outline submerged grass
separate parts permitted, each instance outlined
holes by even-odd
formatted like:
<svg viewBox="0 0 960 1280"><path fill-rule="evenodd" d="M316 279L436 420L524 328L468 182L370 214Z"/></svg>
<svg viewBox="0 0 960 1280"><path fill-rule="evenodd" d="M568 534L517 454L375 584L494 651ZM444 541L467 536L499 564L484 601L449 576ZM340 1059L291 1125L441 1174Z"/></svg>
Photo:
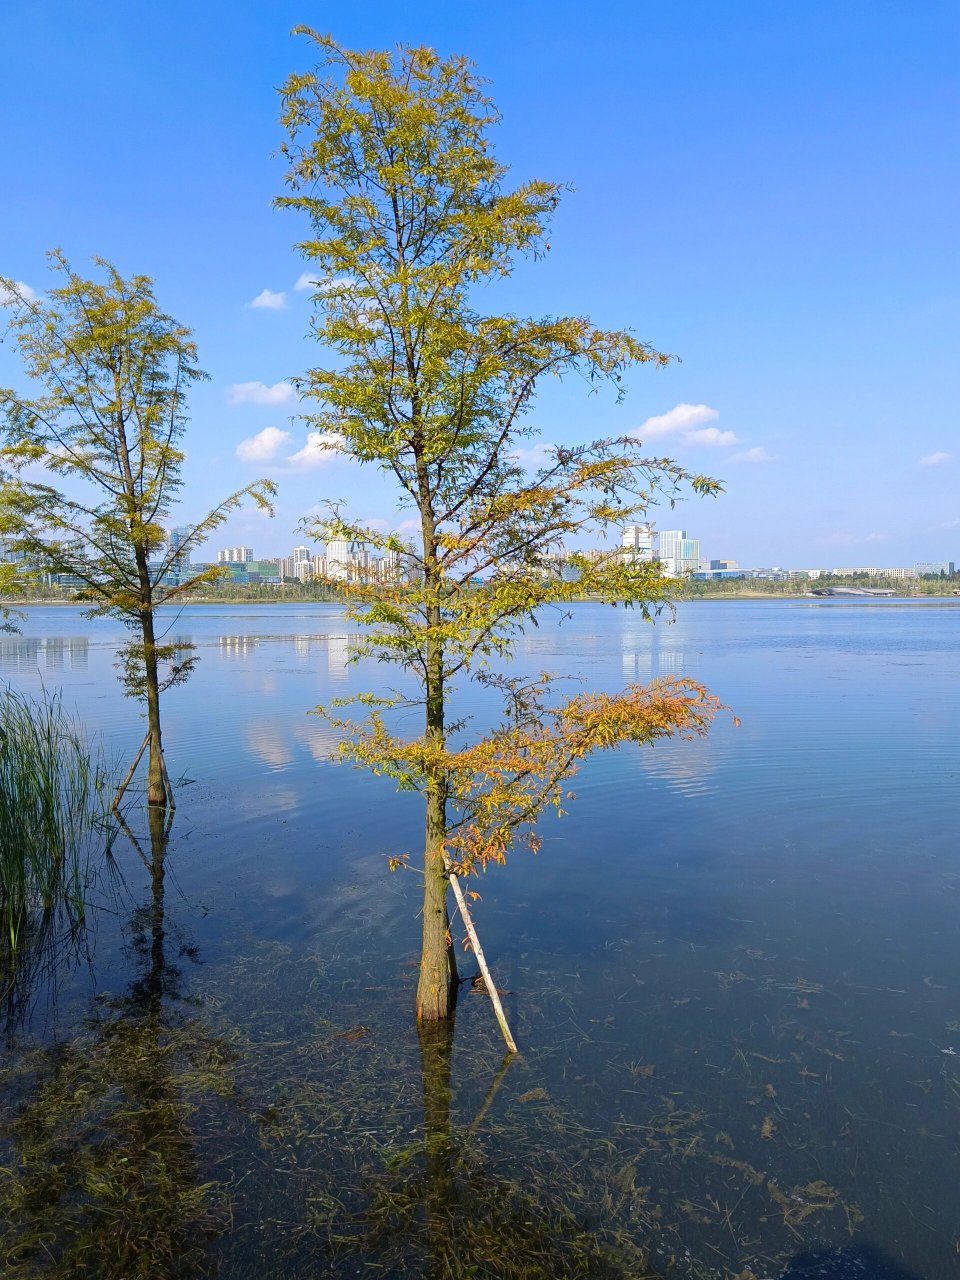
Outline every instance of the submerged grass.
<svg viewBox="0 0 960 1280"><path fill-rule="evenodd" d="M0 1067L0 1258L11 1280L132 1280L229 1278L235 1280L426 1276L444 1280L762 1280L782 1275L799 1251L838 1249L863 1236L858 1194L875 1175L859 1137L873 1112L856 1110L841 1077L852 1068L854 1036L825 997L817 1020L803 1003L827 986L755 952L756 983L729 965L689 996L633 984L626 990L687 1010L714 990L728 999L769 990L779 1012L740 1042L698 1011L695 1035L662 1036L651 1014L642 1058L633 1037L621 1039L608 1015L591 1025L570 976L560 983L555 959L542 954L527 974L520 1014L526 1053L502 1066L500 1046L477 1000L461 999L456 1044L425 1045L411 1026L402 971L376 951L347 945L343 922L325 934L317 952L243 937L195 993L177 974L193 950L164 910L162 866L154 850L151 900L133 915L135 974L124 994L100 995L70 1044L38 1044ZM924 1099L943 1087L947 1120L955 1118L960 1092L951 1054L933 1049L943 1077L922 1081ZM923 1139L945 1169L950 1124ZM887 1191L909 1203L907 1166ZM538 1008L552 1021L537 1037L529 1020ZM953 1274L931 1265L917 1274Z"/></svg>
<svg viewBox="0 0 960 1280"><path fill-rule="evenodd" d="M736 1056L730 1069L746 1103L732 1112L694 1100L681 1070L612 1056L603 1089L619 1091L618 1120L591 1123L585 1106L571 1107L548 1048L503 1066L492 1031L464 998L457 1045L418 1046L406 1008L392 997L372 1007L364 975L335 972L326 958L267 943L255 944L206 981L202 1001L179 993L171 938L157 912L140 957L143 970L124 996L100 997L73 1045L37 1046L0 1074L0 1172L0 1255L12 1280L228 1276L233 1280L356 1276L510 1280L753 1280L780 1275L798 1248L843 1246L858 1230L861 1217L823 1143L798 1152L785 1143L809 1141L811 1088L785 1053L783 1081L770 1084L770 1054L749 1071ZM576 1053L564 1057L580 1098L590 1087ZM803 1095L793 1099L787 1076L792 1069Z"/></svg>
<svg viewBox="0 0 960 1280"><path fill-rule="evenodd" d="M93 836L103 829L105 772L100 759L92 755L82 730L65 712L59 695L45 695L37 701L10 688L0 690L0 975L5 986L27 941L45 933L58 915L73 927L84 919L89 857Z"/></svg>

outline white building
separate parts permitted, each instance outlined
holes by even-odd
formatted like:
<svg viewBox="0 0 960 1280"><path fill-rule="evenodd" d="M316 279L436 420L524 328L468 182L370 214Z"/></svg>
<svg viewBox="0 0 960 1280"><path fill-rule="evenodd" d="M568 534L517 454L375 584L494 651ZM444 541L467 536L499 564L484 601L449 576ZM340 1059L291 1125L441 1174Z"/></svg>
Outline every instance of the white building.
<svg viewBox="0 0 960 1280"><path fill-rule="evenodd" d="M905 567L878 567L874 566L860 567L848 567L833 568L828 572L833 576L839 576L844 577L848 576L863 575L870 577L888 578L900 580L912 579L917 577L917 568Z"/></svg>
<svg viewBox="0 0 960 1280"><path fill-rule="evenodd" d="M688 538L685 530L668 530L659 532L657 553L664 575L675 577L684 577L700 570L700 547L699 540Z"/></svg>
<svg viewBox="0 0 960 1280"><path fill-rule="evenodd" d="M226 548L217 552L217 562L220 564L231 563L244 563L253 559L253 549L241 546L240 547Z"/></svg>
<svg viewBox="0 0 960 1280"><path fill-rule="evenodd" d="M330 579L345 580L353 576L358 557L359 547L353 540L342 538L334 538L327 541L325 547L325 558L326 574Z"/></svg>
<svg viewBox="0 0 960 1280"><path fill-rule="evenodd" d="M631 563L636 562L651 562L654 557L655 528L653 524L634 524L624 526L622 533L622 553L624 560Z"/></svg>

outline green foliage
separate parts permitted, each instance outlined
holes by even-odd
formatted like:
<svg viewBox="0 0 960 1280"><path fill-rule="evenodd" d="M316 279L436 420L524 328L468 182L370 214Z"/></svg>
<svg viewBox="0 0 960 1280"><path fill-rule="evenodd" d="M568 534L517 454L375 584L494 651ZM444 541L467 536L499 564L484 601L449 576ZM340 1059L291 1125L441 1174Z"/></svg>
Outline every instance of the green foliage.
<svg viewBox="0 0 960 1280"><path fill-rule="evenodd" d="M465 848L462 797L494 793L503 804L482 827L502 841L536 820L582 753L565 734L528 733L522 743L493 734L492 775L471 787L449 745L448 703L451 684L508 658L516 633L543 608L585 595L655 611L669 599L671 587L654 566L628 563L617 550L572 559L573 574L560 572L560 561L628 521L642 518L657 499L673 504L680 492L716 493L719 483L645 451L630 435L535 450L528 466L523 445L535 433L528 416L543 378L577 375L589 386L608 384L619 398L625 369L638 364L664 365L669 358L625 331L602 331L586 317L485 315L477 307L481 287L510 274L517 255L538 256L548 248L546 229L561 194L559 185L537 179L509 189L506 168L494 158L490 133L499 116L466 59L443 60L427 48L401 48L397 54L356 52L302 27L320 55L316 70L290 77L282 90L288 194L277 202L308 217L312 233L300 246L317 277L315 335L337 358L305 375L299 389L318 406L308 419L323 447L390 474L415 515L420 537L407 556L407 582L350 584L351 615L367 627L358 652L407 667L420 683L425 729L413 777L405 743L385 733L377 712L353 735L352 758L425 792L427 807L423 961L418 1009L422 1018L445 1016L446 877L451 860L464 867L488 859L483 847ZM605 706L607 732L594 734L589 750L651 738L636 721L643 700L632 690ZM365 527L332 503L316 532L396 553L403 545L398 535ZM692 693L670 730L702 726L703 702ZM563 707L542 713L564 721ZM453 845L448 805L459 833Z"/></svg>
<svg viewBox="0 0 960 1280"><path fill-rule="evenodd" d="M304 29L321 51L324 71L291 77L283 91L290 195L277 202L308 214L314 235L299 246L318 273L316 337L338 353L337 365L308 372L301 387L320 407L309 419L327 447L391 473L418 514L423 546L413 557L423 586L401 593L376 589L360 619L370 624L369 649L421 671L426 627L450 657L443 670L448 677L503 649L502 642L539 606L587 594L639 603L666 599L669 587L650 566L627 566L616 554L578 564L580 582L566 582L555 570L557 553L643 514L658 493L670 502L687 483L700 492L716 492L716 482L644 453L639 441L627 437L544 451L543 464L528 471L518 460L536 390L543 377L578 373L589 383L610 382L620 395L622 371L634 363L665 364L668 358L626 332L604 332L583 317L482 316L473 305L477 285L510 273L516 253L538 254L546 248L547 222L561 195L559 185L536 180L504 191L505 167L494 160L488 129L499 117L465 59L441 60L428 49L402 49L395 63L386 53L359 54ZM332 506L319 531L392 551L401 545L397 537L361 526ZM439 610L439 627L427 619Z"/></svg>
<svg viewBox="0 0 960 1280"><path fill-rule="evenodd" d="M154 614L159 606L218 576L213 568L182 581L171 572L247 498L269 511L274 485L262 479L229 496L192 527L176 547L165 548L165 529L181 480L183 454L179 446L186 424L186 399L190 386L207 376L198 368L191 332L157 307L151 282L145 275L124 279L110 263L96 259L106 279L102 283L77 276L60 251L49 256L64 281L43 303L26 296L16 283L0 277L0 294L9 300L9 322L27 374L40 393L33 398L0 388L0 410L6 422L6 443L0 457L0 530L11 534L14 550L42 569L72 575L82 585L78 596L90 604L92 613L118 615L134 633L120 660L121 677L126 693L146 704L149 748L148 802L153 805L174 804L162 754L159 698L162 690L185 679L193 666L192 645L157 643ZM38 464L65 487L22 478L28 464ZM116 803L130 779L121 784Z"/></svg>
<svg viewBox="0 0 960 1280"><path fill-rule="evenodd" d="M0 290L8 300L8 320L26 372L39 393L31 397L0 388L0 406L7 425L0 530L10 536L15 549L43 569L76 576L92 612L118 615L138 634L124 660L124 684L131 696L144 697L144 656L185 672L179 646L154 647L141 628L144 615L216 575L209 570L179 583L170 576L178 557L187 556L246 499L268 508L274 485L261 480L228 497L190 530L177 548L165 546L165 529L181 484L187 394L203 378L191 332L157 307L151 280L144 276L122 277L112 264L97 258L103 281L79 277L59 250L49 257L62 282L41 302L25 296L13 281L0 279ZM39 463L64 486L23 478L23 467Z"/></svg>

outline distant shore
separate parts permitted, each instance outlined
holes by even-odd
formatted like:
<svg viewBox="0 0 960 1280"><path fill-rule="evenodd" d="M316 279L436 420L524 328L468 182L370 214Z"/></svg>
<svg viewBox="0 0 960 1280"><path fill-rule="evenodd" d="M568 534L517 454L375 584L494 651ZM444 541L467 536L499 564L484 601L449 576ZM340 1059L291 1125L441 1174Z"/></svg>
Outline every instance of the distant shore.
<svg viewBox="0 0 960 1280"><path fill-rule="evenodd" d="M823 596L810 591L745 590L710 592L677 595L671 602L678 605L684 603L765 600L796 601L838 600L853 604L876 601L897 602L921 600L935 600L960 606L960 595L945 592L921 591L898 591L892 596L853 595ZM301 596L295 597L267 596L243 597L202 596L168 602L170 608L182 608L190 606L249 605L272 607L285 605L332 604L350 604L349 598ZM43 607L90 609L90 602L52 598L42 599L3 600L4 606L12 610L20 610ZM594 597L582 597L574 603L596 603Z"/></svg>

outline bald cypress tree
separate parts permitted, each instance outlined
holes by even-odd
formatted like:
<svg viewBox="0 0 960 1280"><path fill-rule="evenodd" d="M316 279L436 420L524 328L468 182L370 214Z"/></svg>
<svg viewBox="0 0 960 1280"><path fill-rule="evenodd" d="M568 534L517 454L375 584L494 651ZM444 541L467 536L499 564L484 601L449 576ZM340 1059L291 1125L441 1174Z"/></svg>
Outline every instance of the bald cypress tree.
<svg viewBox="0 0 960 1280"><path fill-rule="evenodd" d="M621 395L623 373L631 366L662 366L668 358L627 331L604 331L582 316L527 318L478 310L519 256L541 256L561 188L541 179L511 187L491 143L498 114L469 62L421 48L361 53L302 27L319 60L314 70L291 76L282 89L288 193L277 202L306 216L311 232L299 245L316 280L314 334L333 358L304 375L300 388L315 407L308 420L322 446L390 477L418 527L407 580L350 585L350 611L366 628L360 651L406 668L416 679L423 731L411 741L390 730L390 698L366 697L366 716L351 721L335 708L326 709L343 734L342 754L424 796L423 935L416 1013L422 1021L449 1016L456 980L447 898L451 884L465 912L460 878L504 858L517 841L536 847L535 822L546 807L560 808L576 762L597 749L705 729L717 703L690 681L673 681L555 704L549 680L519 682L497 671L521 627L542 607L584 596L656 610L672 589L654 564L628 562L616 551L586 557L573 549L643 515L658 497L671 503L679 492L715 493L718 483L647 452L629 436L539 450L529 467L521 460L532 429L528 415L543 379L574 375ZM457 733L450 710L458 681L482 680L503 699L502 724L477 741ZM334 504L321 522L322 533L398 554L405 549L400 537L363 526Z"/></svg>
<svg viewBox="0 0 960 1280"><path fill-rule="evenodd" d="M43 570L69 575L93 612L121 618L132 634L121 651L121 677L126 692L144 705L148 731L130 773L145 751L148 757L147 797L149 805L165 807L174 803L163 755L160 709L161 692L187 679L196 661L190 645L159 640L155 612L217 573L208 571L188 576L172 572L246 499L269 509L274 486L261 479L222 500L173 547L167 546L165 532L181 482L181 441L187 425L187 398L191 386L203 379L191 331L159 309L149 277L124 278L108 261L96 259L103 279L86 279L76 273L60 251L49 257L62 283L38 300L13 281L0 278L0 295L30 386L26 392L0 388L0 409L5 427L0 525L16 549ZM49 478L35 480L37 463Z"/></svg>

